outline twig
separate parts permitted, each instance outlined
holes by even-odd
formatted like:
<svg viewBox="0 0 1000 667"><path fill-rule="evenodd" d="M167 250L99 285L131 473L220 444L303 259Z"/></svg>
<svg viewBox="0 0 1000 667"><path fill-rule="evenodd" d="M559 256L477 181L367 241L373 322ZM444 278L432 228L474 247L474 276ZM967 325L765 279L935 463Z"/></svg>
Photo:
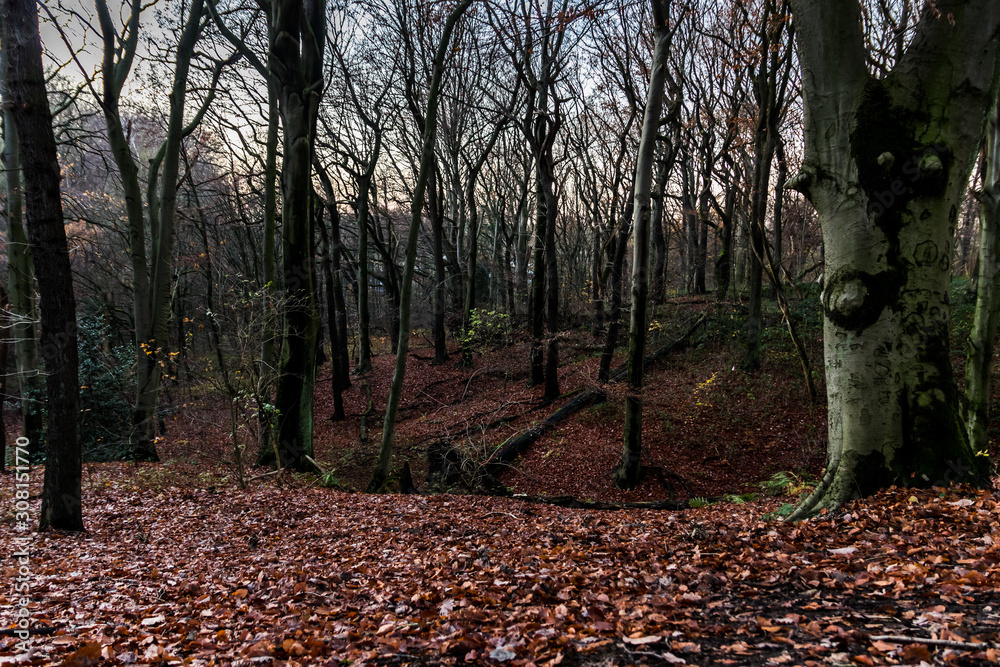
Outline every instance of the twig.
<svg viewBox="0 0 1000 667"><path fill-rule="evenodd" d="M264 473L257 475L246 480L248 483L265 477L278 474L281 470L281 468Z"/></svg>
<svg viewBox="0 0 1000 667"><path fill-rule="evenodd" d="M481 368L472 373L467 382L462 396L460 400L464 400L467 394L472 381L478 374L484 370Z"/></svg>
<svg viewBox="0 0 1000 667"><path fill-rule="evenodd" d="M479 517L481 519L493 516L498 516L503 515L508 516L514 519L518 519L514 514L507 512L502 512L496 511L494 512L490 512Z"/></svg>
<svg viewBox="0 0 1000 667"><path fill-rule="evenodd" d="M930 638L913 637L896 635L877 635L868 637L872 641L882 641L890 643L905 644L914 643L951 648L967 649L970 650L992 648L996 649L1000 648L1000 644L989 642L970 642Z"/></svg>
<svg viewBox="0 0 1000 667"><path fill-rule="evenodd" d="M327 474L325 470L311 457L305 454L304 458L314 466L318 470L320 475L324 476Z"/></svg>

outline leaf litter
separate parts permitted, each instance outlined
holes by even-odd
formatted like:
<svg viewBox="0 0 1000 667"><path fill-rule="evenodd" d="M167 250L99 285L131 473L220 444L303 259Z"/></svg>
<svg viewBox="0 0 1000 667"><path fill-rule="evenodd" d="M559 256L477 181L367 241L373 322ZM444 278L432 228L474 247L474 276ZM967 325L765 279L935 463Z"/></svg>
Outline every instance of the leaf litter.
<svg viewBox="0 0 1000 667"><path fill-rule="evenodd" d="M989 664L1000 657L1000 529L997 493L958 487L925 491L893 488L798 525L761 520L778 500L715 504L682 512L573 510L492 497L364 495L288 483L254 487L249 490L144 485L131 464L101 464L85 495L86 534L30 533L31 623L57 631L29 639L30 653L16 657L18 637L0 636L3 664L233 664L503 665L689 664ZM12 611L18 600L11 585L0 588L0 610ZM0 545L5 555L15 552L10 515ZM9 557L1 565L5 582L16 578L17 560ZM1 501L10 507L14 483L5 475Z"/></svg>

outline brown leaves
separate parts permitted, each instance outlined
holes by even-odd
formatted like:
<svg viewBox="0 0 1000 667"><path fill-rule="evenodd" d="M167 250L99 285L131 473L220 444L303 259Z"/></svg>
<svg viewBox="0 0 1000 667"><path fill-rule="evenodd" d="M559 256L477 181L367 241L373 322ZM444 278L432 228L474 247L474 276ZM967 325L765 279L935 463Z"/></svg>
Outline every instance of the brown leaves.
<svg viewBox="0 0 1000 667"><path fill-rule="evenodd" d="M859 664L914 664L988 653L999 640L994 593L1000 585L1000 507L994 494L963 489L920 491L891 489L874 498L795 526L759 520L777 501L716 505L680 513L639 510L612 512L570 510L496 498L366 496L301 487L211 494L196 488L141 489L111 484L93 486L84 501L91 533L78 541L47 533L33 536L32 622L60 627L60 635L32 637L39 664L210 663L249 661L306 664L336 660L527 665L574 663L578 654L625 663L689 664L841 662ZM111 480L128 478L130 467L108 465L101 472ZM692 520L705 529L702 540L688 539ZM891 635L914 638L901 644L872 638ZM0 637L0 652L12 652L14 638ZM10 590L0 590L0 605L11 604ZM258 549L249 548L248 536L261 535ZM928 646L920 638L958 643Z"/></svg>
<svg viewBox="0 0 1000 667"><path fill-rule="evenodd" d="M98 642L88 642L67 656L63 664L69 667L86 667L97 664L102 659L102 645Z"/></svg>

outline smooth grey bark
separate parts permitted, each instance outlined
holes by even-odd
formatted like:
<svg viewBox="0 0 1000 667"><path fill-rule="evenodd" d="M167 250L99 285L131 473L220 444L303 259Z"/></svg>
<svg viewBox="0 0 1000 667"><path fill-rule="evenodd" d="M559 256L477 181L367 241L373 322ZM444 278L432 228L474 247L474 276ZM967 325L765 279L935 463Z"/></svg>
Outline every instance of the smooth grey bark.
<svg viewBox="0 0 1000 667"><path fill-rule="evenodd" d="M400 288L399 328L395 367L387 402L378 462L368 489L373 492L382 490L389 475L394 445L394 430L406 367L409 345L412 287L416 256L417 243L429 174L433 167L435 134L441 81L453 29L473 0L461 0L447 16L433 62L433 73L428 91L418 177L413 190L411 206L411 217L406 246L404 265Z"/></svg>
<svg viewBox="0 0 1000 667"><path fill-rule="evenodd" d="M974 456L962 419L950 360L949 305L951 250L957 213L981 139L987 112L996 95L1000 5L990 0L942 0L924 10L900 62L882 79L869 74L857 0L793 0L806 115L804 168L789 184L809 196L823 223L826 276L822 300L829 421L827 470L819 485L790 518L801 518L888 485L926 486L958 481L988 483L985 459Z"/></svg>
<svg viewBox="0 0 1000 667"><path fill-rule="evenodd" d="M84 530L81 501L82 454L78 436L79 392L76 309L71 268L61 202L60 174L50 108L46 93L36 4L31 0L3 0L0 4L0 43L6 52L5 67L3 71L12 118L21 142L22 168L25 179L25 219L33 257L40 296L41 336L41 355L45 366L48 409L46 437L46 466L43 484L39 529Z"/></svg>
<svg viewBox="0 0 1000 667"><path fill-rule="evenodd" d="M650 79L635 171L633 218L634 223L632 297L626 379L628 388L625 404L622 459L614 472L615 485L623 489L632 489L638 484L641 470L642 438L642 398L647 330L649 249L650 227L652 200L651 194L653 169L658 128L664 95L671 33L668 22L670 0L652 0L652 7L655 42Z"/></svg>
<svg viewBox="0 0 1000 667"><path fill-rule="evenodd" d="M990 397L990 381L995 340L1000 319L1000 235L1000 168L1000 104L995 104L989 119L985 143L986 163L983 187L980 196L980 231L978 261L976 307L966 355L964 399L964 419L970 445L978 456L986 456L989 442L988 436Z"/></svg>

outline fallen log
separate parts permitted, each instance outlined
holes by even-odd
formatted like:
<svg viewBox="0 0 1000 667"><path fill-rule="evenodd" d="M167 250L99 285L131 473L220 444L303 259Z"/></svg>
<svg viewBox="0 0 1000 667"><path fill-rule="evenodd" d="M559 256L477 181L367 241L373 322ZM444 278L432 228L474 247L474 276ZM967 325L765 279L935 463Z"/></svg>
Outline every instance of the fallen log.
<svg viewBox="0 0 1000 667"><path fill-rule="evenodd" d="M495 477L503 467L515 459L558 423L593 403L603 401L607 397L601 388L591 388L575 396L555 412L523 433L507 440L496 448L489 458L487 470L490 475ZM681 337L651 354L646 356L644 363L648 366L676 351L689 346L693 335L707 320L708 313L700 317ZM611 381L617 381L624 377L627 369L623 364L610 375Z"/></svg>

